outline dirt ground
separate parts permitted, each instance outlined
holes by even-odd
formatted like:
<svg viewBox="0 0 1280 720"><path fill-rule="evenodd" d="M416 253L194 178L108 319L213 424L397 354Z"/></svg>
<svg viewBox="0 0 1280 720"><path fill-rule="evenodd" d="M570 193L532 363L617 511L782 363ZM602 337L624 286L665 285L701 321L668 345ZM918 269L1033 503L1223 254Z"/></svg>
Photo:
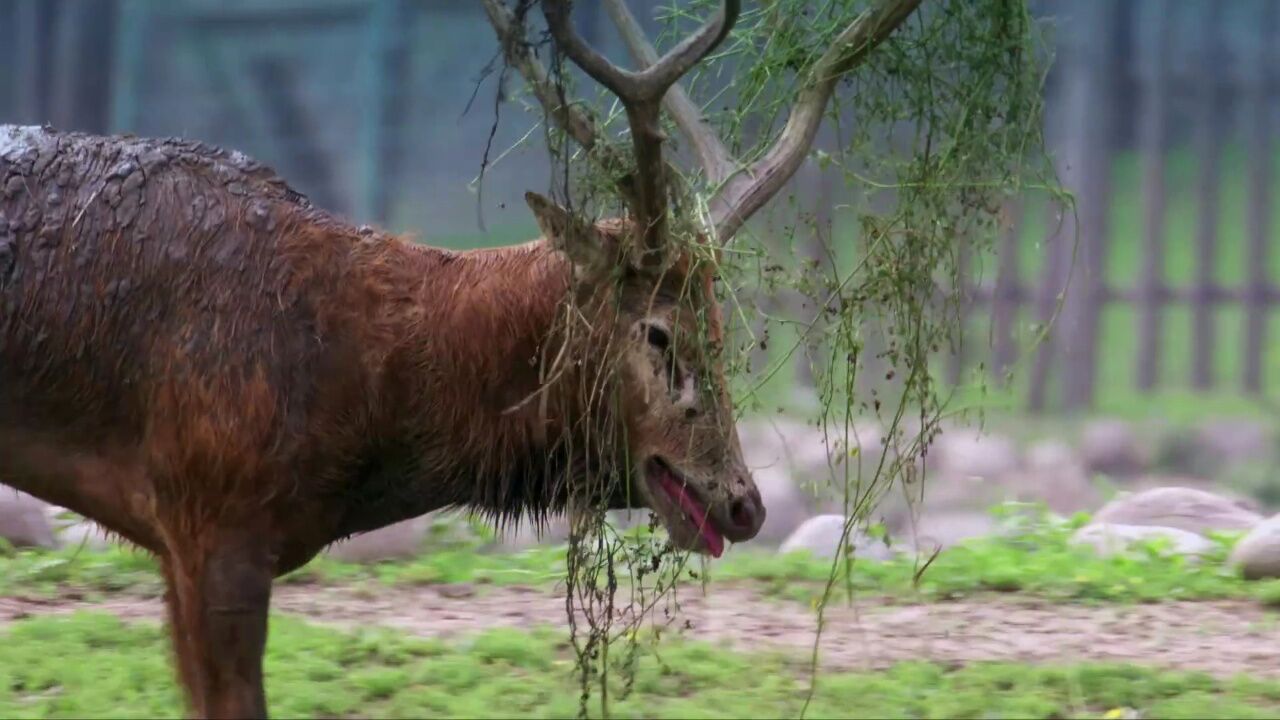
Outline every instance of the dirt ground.
<svg viewBox="0 0 1280 720"><path fill-rule="evenodd" d="M885 605L866 600L849 607L842 602L828 609L821 647L821 666L831 669L873 669L912 659L960 664L988 660L1051 663L1094 661L1128 661L1156 667L1205 671L1223 677L1239 672L1279 678L1280 617L1248 602L1176 602L1147 605L1072 605L993 597L959 602L922 605ZM284 585L276 588L273 610L313 622L348 628L378 625L425 637L455 638L492 627L566 627L563 595L547 590L489 587L358 588ZM763 598L744 588L719 587L703 595L699 588L682 588L678 610L660 605L651 616L671 619L668 632L744 649L783 651L805 659L811 653L817 619L811 610L798 604ZM0 625L27 616L87 609L112 613L131 621L162 621L164 614L160 599L122 596L101 602L0 598Z"/></svg>

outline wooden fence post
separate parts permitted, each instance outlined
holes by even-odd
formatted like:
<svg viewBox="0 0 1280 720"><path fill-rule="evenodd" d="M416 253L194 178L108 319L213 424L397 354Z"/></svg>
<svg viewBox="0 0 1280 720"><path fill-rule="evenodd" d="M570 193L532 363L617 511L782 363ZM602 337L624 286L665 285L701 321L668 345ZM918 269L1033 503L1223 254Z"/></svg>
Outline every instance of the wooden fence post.
<svg viewBox="0 0 1280 720"><path fill-rule="evenodd" d="M1167 0L1148 0L1142 4L1147 12L1137 27L1146 29L1147 35L1140 46L1139 64L1142 87L1138 128L1141 149L1144 216L1142 269L1137 296L1140 307L1138 330L1137 386L1145 393L1154 390L1159 374L1159 360L1162 354L1162 314L1165 307L1165 287L1164 282L1166 191L1165 178L1165 153L1167 148L1168 76L1171 23L1169 17L1172 8Z"/></svg>
<svg viewBox="0 0 1280 720"><path fill-rule="evenodd" d="M42 71L46 37L45 25L41 20L41 0L19 0L16 12L16 40L14 52L17 60L16 104L17 121L27 123L46 123L45 108L47 94L43 91L44 75Z"/></svg>
<svg viewBox="0 0 1280 720"><path fill-rule="evenodd" d="M1052 322L1056 323L1060 296L1067 278L1075 241L1074 224L1064 216L1070 211L1056 202L1050 202L1046 209L1046 233L1043 247L1047 256L1038 285L1039 292L1036 298L1037 335L1044 333L1036 351L1031 371L1028 400L1028 409L1036 414L1047 409L1052 366L1060 343L1060 330L1056 327L1046 333L1045 328Z"/></svg>
<svg viewBox="0 0 1280 720"><path fill-rule="evenodd" d="M962 237L957 238L956 259L956 285L953 289L958 330L948 363L948 381L951 386L956 387L962 382L967 360L967 347L966 338L970 331L969 322L973 285L970 276L972 272L972 245L968 238Z"/></svg>
<svg viewBox="0 0 1280 720"><path fill-rule="evenodd" d="M1269 303L1269 260L1268 243L1270 231L1271 172L1272 155L1270 117L1271 64L1275 59L1272 43L1277 27L1277 3L1273 0L1262 0L1255 31L1255 49L1244 102L1246 158L1249 184L1246 224L1248 236L1248 283L1245 294L1246 316L1243 380L1243 387L1248 393L1261 394L1263 387L1262 368L1266 345L1266 322Z"/></svg>
<svg viewBox="0 0 1280 720"><path fill-rule="evenodd" d="M151 5L143 0L120 0L112 73L112 89L109 131L116 133L137 131L137 120L141 93L140 82L145 60L145 42L147 35L147 23Z"/></svg>
<svg viewBox="0 0 1280 720"><path fill-rule="evenodd" d="M1020 200L1010 200L1003 208L1003 227L1000 238L997 273L991 297L992 337L992 360L990 370L993 381L1002 386L1007 383L1007 376L1017 359L1017 334L1015 330L1019 313L1021 301L1019 242L1023 208Z"/></svg>
<svg viewBox="0 0 1280 720"><path fill-rule="evenodd" d="M1097 346L1103 297L1110 170L1110 134L1107 86L1113 70L1114 34L1103 30L1114 27L1119 8L1113 0L1094 0L1072 5L1071 23L1074 56L1067 69L1067 120L1061 152L1064 163L1062 177L1077 199L1079 250L1067 292L1061 325L1055 331L1062 341L1063 409L1069 411L1087 408L1092 405L1096 372Z"/></svg>
<svg viewBox="0 0 1280 720"><path fill-rule="evenodd" d="M1205 3L1205 16L1200 28L1199 58L1192 64L1196 90L1195 143L1198 166L1197 190L1196 259L1194 287L1191 294L1193 307L1192 362L1192 386L1198 390L1207 390L1213 385L1213 357L1216 349L1215 336L1215 276L1219 206L1221 116L1219 98L1219 75L1222 71L1222 58L1218 46L1218 34L1221 30L1221 2Z"/></svg>

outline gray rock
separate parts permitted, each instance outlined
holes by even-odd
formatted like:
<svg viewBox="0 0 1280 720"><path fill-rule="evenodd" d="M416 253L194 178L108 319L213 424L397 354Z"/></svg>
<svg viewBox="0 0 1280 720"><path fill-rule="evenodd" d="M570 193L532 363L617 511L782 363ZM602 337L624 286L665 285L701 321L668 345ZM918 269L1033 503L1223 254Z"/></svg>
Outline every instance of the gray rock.
<svg viewBox="0 0 1280 720"><path fill-rule="evenodd" d="M421 554L431 521L428 516L419 516L368 532L356 535L335 544L326 549L325 554L337 560L354 563L374 563L386 560L412 557Z"/></svg>
<svg viewBox="0 0 1280 720"><path fill-rule="evenodd" d="M1042 440L1032 444L1025 452L1025 462L1027 469L1035 471L1059 470L1067 468L1084 472L1084 464L1077 452L1067 443L1056 440Z"/></svg>
<svg viewBox="0 0 1280 720"><path fill-rule="evenodd" d="M922 551L929 552L936 548L945 549L975 538L990 536L997 531L997 522L989 512L965 511L925 511L915 521L913 525L895 535L911 541Z"/></svg>
<svg viewBox="0 0 1280 720"><path fill-rule="evenodd" d="M1147 525L1140 526L1108 523L1092 523L1077 530L1069 541L1072 545L1088 547L1104 557L1128 552L1136 545L1150 541L1163 539L1170 541L1169 552L1191 558L1197 558L1211 552L1217 546L1213 542L1195 533L1174 527Z"/></svg>
<svg viewBox="0 0 1280 720"><path fill-rule="evenodd" d="M1211 531L1248 531L1262 521L1263 517L1249 509L1241 502L1202 490L1184 487L1157 487L1130 494L1124 494L1108 503L1093 516L1093 522L1125 525L1169 527L1203 535Z"/></svg>
<svg viewBox="0 0 1280 720"><path fill-rule="evenodd" d="M758 535L750 541L751 545L762 545L775 546L787 539L811 515L812 499L799 488L786 470L778 467L765 467L752 470L754 479L766 510L765 520Z"/></svg>
<svg viewBox="0 0 1280 720"><path fill-rule="evenodd" d="M935 439L930 454L933 470L939 475L994 479L1017 469L1021 462L1017 447L1010 438L980 433L971 428L955 428L944 432Z"/></svg>
<svg viewBox="0 0 1280 720"><path fill-rule="evenodd" d="M1246 579L1280 578L1280 515L1276 515L1258 524L1243 538L1235 545L1229 559L1229 563L1237 568Z"/></svg>
<svg viewBox="0 0 1280 720"><path fill-rule="evenodd" d="M1150 453L1131 424L1120 420L1102 419L1088 422L1082 429L1080 439L1080 451L1086 470L1091 473L1101 473L1113 476L1125 476L1138 474L1150 466Z"/></svg>
<svg viewBox="0 0 1280 720"><path fill-rule="evenodd" d="M1053 512L1065 514L1093 510L1102 499L1101 493L1089 476L1079 464L1035 466L1006 475L1001 480L1004 500L1025 503L1042 503Z"/></svg>
<svg viewBox="0 0 1280 720"><path fill-rule="evenodd" d="M6 488L0 488L0 537L16 547L36 547L52 549L58 546L47 510L51 506L28 494Z"/></svg>
<svg viewBox="0 0 1280 720"><path fill-rule="evenodd" d="M1199 427L1195 436L1198 453L1209 467L1217 469L1251 461L1264 460L1272 455L1275 439L1274 434L1269 427L1257 422L1241 419L1226 419L1207 422Z"/></svg>
<svg viewBox="0 0 1280 720"><path fill-rule="evenodd" d="M777 419L766 422L758 421L740 424L739 433L747 464L755 473L769 467L790 475L794 487L810 500L808 504L811 510L822 507L843 494L842 484L851 448L858 448L855 457L864 474L873 472L884 449L881 430L875 423L864 421L853 423L846 442L844 426L834 424L825 431L816 426L785 419ZM850 467L849 473L856 476L859 467Z"/></svg>
<svg viewBox="0 0 1280 720"><path fill-rule="evenodd" d="M517 552L540 546L557 545L568 541L571 529L568 518L562 514L547 519L543 526L537 527L528 522L522 522L514 526L501 528L498 532L494 548L500 552ZM633 517L644 517L638 512L632 512Z"/></svg>
<svg viewBox="0 0 1280 720"><path fill-rule="evenodd" d="M82 520L59 527L56 533L60 546L70 548L82 548L96 552L101 552L111 547L112 543L104 530L94 522L86 520Z"/></svg>
<svg viewBox="0 0 1280 720"><path fill-rule="evenodd" d="M808 551L818 558L827 559L834 558L844 531L846 517L839 515L821 515L806 520L781 546L777 552L784 554L799 551ZM882 540L872 538L856 528L849 538L853 547L854 558L882 561L890 559L895 555L894 550L886 546Z"/></svg>

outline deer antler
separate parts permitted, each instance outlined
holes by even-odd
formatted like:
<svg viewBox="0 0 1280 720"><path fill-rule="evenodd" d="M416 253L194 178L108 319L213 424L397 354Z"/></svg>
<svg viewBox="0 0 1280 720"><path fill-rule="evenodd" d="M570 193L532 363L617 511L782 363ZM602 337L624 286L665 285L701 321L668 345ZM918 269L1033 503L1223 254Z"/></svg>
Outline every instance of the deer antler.
<svg viewBox="0 0 1280 720"><path fill-rule="evenodd" d="M574 30L570 21L572 0L541 0L544 16L555 43L568 58L619 98L625 108L632 136L637 171L625 188L646 256L658 258L665 242L669 179L662 151L661 109L665 106L695 151L709 183L719 186L709 204L715 242L726 243L745 222L782 188L801 165L816 136L826 108L841 76L851 71L910 16L924 0L878 0L843 29L802 80L798 96L778 138L759 159L745 167L731 155L677 80L721 44L740 16L740 0L722 0L717 12L699 29L660 58L623 0L606 0L607 7L640 70L625 70L607 60ZM551 117L587 150L603 147L595 121L570 103L562 103L559 91L523 41L523 18L517 19L500 0L483 0L510 64L517 67Z"/></svg>
<svg viewBox="0 0 1280 720"><path fill-rule="evenodd" d="M655 58L642 70L633 72L612 64L582 38L570 24L572 0L542 0L543 14L556 45L563 54L618 97L626 111L632 137L636 172L624 179L624 187L635 222L646 265L661 261L666 235L669 175L661 148L665 138L659 123L663 97L679 78L709 54L725 38L740 14L740 0L723 0L719 10L702 27L661 58ZM564 100L562 90L551 80L542 64L532 54L524 38L524 18L513 13L502 0L482 0L508 62L520 72L550 117L587 151L608 152L609 145L598 142L599 130L594 120L572 103ZM606 167L621 168L620 158L603 157Z"/></svg>
<svg viewBox="0 0 1280 720"><path fill-rule="evenodd" d="M763 156L743 172L731 177L709 202L716 239L722 243L731 238L746 221L780 190L801 165L818 132L827 105L841 76L856 68L869 52L879 45L921 4L922 0L881 0L850 23L837 37L835 41L811 68L801 86L801 90L779 137Z"/></svg>
<svg viewBox="0 0 1280 720"><path fill-rule="evenodd" d="M735 167L735 160L704 118L701 111L679 83L674 83L663 98L664 105L681 131L693 147L709 183L716 185L723 181ZM641 27L624 0L606 0L606 7L636 62L645 67L654 66L658 61L657 52L647 39Z"/></svg>
<svg viewBox="0 0 1280 720"><path fill-rule="evenodd" d="M517 19L502 0L481 0L497 35L508 64L517 68L541 104L557 124L587 151L594 149L598 133L595 121L572 103L561 103L560 95L541 63L533 56L525 39L523 22Z"/></svg>
<svg viewBox="0 0 1280 720"><path fill-rule="evenodd" d="M567 0L543 0L543 9L548 27L559 48L577 65L616 95L624 106L630 126L637 169L632 188L632 208L648 264L660 259L665 244L668 197L668 177L661 146L666 137L661 129L660 116L663 97L679 78L705 57L726 37L740 13L740 0L724 0L715 14L701 28L643 70L632 72L614 65L592 48L574 29L570 21L571 2Z"/></svg>
<svg viewBox="0 0 1280 720"><path fill-rule="evenodd" d="M714 185L724 183L709 203L716 240L721 243L727 242L747 220L780 190L801 165L816 136L826 107L840 77L857 67L867 54L882 42L921 4L922 0L881 0L848 24L800 83L801 90L780 136L759 160L735 173L739 165L702 117L702 113L681 87L674 85L665 98L665 105L682 133L694 148L709 182ZM656 60L656 52L623 0L605 0L611 15L636 62L651 66Z"/></svg>

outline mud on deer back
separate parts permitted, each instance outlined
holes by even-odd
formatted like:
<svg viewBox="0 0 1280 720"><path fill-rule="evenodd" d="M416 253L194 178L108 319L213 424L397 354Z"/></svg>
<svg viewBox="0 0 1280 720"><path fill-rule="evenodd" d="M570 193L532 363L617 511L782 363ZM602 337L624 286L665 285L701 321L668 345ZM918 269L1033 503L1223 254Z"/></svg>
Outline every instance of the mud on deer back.
<svg viewBox="0 0 1280 720"><path fill-rule="evenodd" d="M715 346L720 330L709 265L685 253L658 267L627 264L626 222L581 223L539 195L527 198L546 237L521 247L452 253L347 225L311 205L266 168L240 154L186 141L104 137L3 125L0 129L0 481L82 514L161 558L178 667L193 706L202 715L265 713L260 667L271 582L341 538L444 507L467 506L503 519L545 516L579 500L655 508L678 546L719 555L725 541L753 538L765 511L744 464Z"/></svg>

